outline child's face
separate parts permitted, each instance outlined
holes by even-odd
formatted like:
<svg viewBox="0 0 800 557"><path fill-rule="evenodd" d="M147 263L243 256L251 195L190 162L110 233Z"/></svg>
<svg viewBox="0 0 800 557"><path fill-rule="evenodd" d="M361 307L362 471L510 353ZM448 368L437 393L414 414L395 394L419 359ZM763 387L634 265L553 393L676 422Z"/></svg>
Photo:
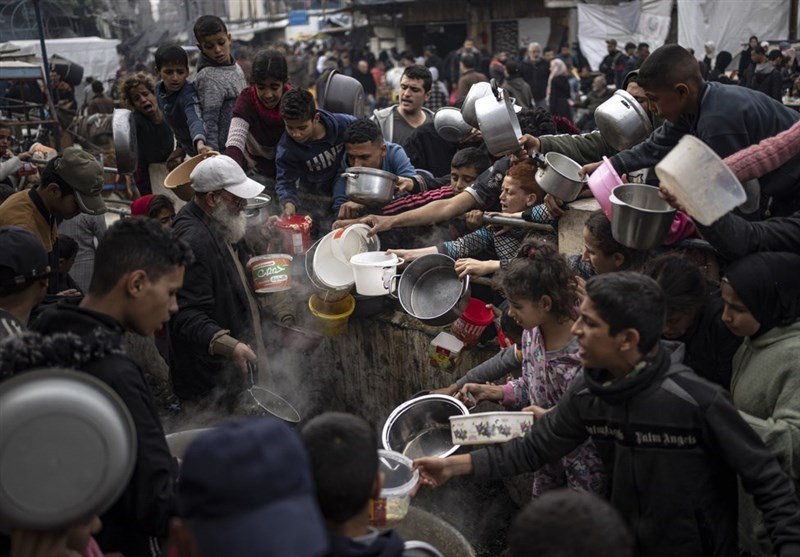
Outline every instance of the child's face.
<svg viewBox="0 0 800 557"><path fill-rule="evenodd" d="M645 93L650 102L651 107L655 108L656 114L663 119L672 123L676 122L688 107L688 101L690 90L686 84L680 83L669 89L645 89Z"/></svg>
<svg viewBox="0 0 800 557"><path fill-rule="evenodd" d="M5 155L9 148L11 144L12 130L8 128L0 128L0 156Z"/></svg>
<svg viewBox="0 0 800 557"><path fill-rule="evenodd" d="M587 227L583 227L584 249L582 260L589 263L594 270L596 274L602 274L612 272L619 270L619 261L622 256L619 254L608 255L602 252L597 241Z"/></svg>
<svg viewBox="0 0 800 557"><path fill-rule="evenodd" d="M231 54L231 42L230 33L221 32L203 37L197 45L201 52L211 59L220 64L226 63L230 60Z"/></svg>
<svg viewBox="0 0 800 557"><path fill-rule="evenodd" d="M581 359L582 365L586 367L605 368L612 367L619 358L619 338L623 331L614 336L610 335L608 323L601 318L590 298L586 297L581 304L579 317L573 325L571 331L577 338L580 348L578 354Z"/></svg>
<svg viewBox="0 0 800 557"><path fill-rule="evenodd" d="M499 199L502 212L507 213L514 213L525 210L536 202L536 195L527 193L521 186L518 180L506 176L502 183L502 191Z"/></svg>
<svg viewBox="0 0 800 557"><path fill-rule="evenodd" d="M166 91L170 93L179 91L185 83L188 76L188 68L181 63L176 63L165 63L162 67L157 69L157 72L164 85Z"/></svg>
<svg viewBox="0 0 800 557"><path fill-rule="evenodd" d="M551 302L548 296L544 296L538 300L508 298L508 315L524 329L531 329L540 325L544 322L548 315Z"/></svg>
<svg viewBox="0 0 800 557"><path fill-rule="evenodd" d="M158 110L156 100L154 95L143 83L130 90L129 94L131 102L135 110L142 113L150 119L154 119Z"/></svg>
<svg viewBox="0 0 800 557"><path fill-rule="evenodd" d="M724 308L722 316L722 321L735 336L742 337L749 337L757 333L761 326L760 322L753 315L746 305L728 282L723 282L721 286L721 295L724 302Z"/></svg>
<svg viewBox="0 0 800 557"><path fill-rule="evenodd" d="M451 185L455 193L461 193L477 179L479 173L474 166L452 167L451 165Z"/></svg>
<svg viewBox="0 0 800 557"><path fill-rule="evenodd" d="M349 143L345 145L349 167L363 167L377 169L381 169L383 161L387 148L384 142L376 143L367 141L360 143Z"/></svg>
<svg viewBox="0 0 800 557"><path fill-rule="evenodd" d="M266 108L271 109L277 108L281 100L283 94L284 82L269 77L255 84L257 95L260 101Z"/></svg>
<svg viewBox="0 0 800 557"><path fill-rule="evenodd" d="M298 143L303 144L308 142L312 139L314 132L314 126L319 120L319 115L317 114L310 120L285 120L286 131L292 139Z"/></svg>
<svg viewBox="0 0 800 557"><path fill-rule="evenodd" d="M68 273L74 265L75 260L75 256L68 258L63 258L59 259L59 272L63 274Z"/></svg>

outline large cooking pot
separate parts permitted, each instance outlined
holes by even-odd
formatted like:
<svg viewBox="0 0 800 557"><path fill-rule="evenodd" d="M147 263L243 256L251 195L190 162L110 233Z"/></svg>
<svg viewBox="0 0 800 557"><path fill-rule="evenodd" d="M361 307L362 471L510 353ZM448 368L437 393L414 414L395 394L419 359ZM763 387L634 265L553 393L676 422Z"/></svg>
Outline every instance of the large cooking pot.
<svg viewBox="0 0 800 557"><path fill-rule="evenodd" d="M443 254L427 254L410 263L399 277L395 296L399 301L403 309L410 315L429 325L442 326L452 323L461 316L466 309L470 297L469 276L461 280L455 270L455 260Z"/></svg>
<svg viewBox="0 0 800 557"><path fill-rule="evenodd" d="M256 227L260 227L266 223L269 217L269 204L271 200L270 196L263 193L255 197L247 200L247 203L242 213L247 220L248 226Z"/></svg>
<svg viewBox="0 0 800 557"><path fill-rule="evenodd" d="M563 201L570 202L576 199L588 179L579 175L580 165L568 157L559 153L551 152L544 155L539 155L535 157L539 166L536 175L536 180L544 191Z"/></svg>
<svg viewBox="0 0 800 557"><path fill-rule="evenodd" d="M166 435L166 441L171 455L179 458L183 458L185 452L189 445L197 438L205 433L213 430L215 428L198 428L171 433Z"/></svg>
<svg viewBox="0 0 800 557"><path fill-rule="evenodd" d="M415 549L415 540L429 543L444 555L451 557L475 557L475 553L467 539L453 526L444 520L424 510L412 505L402 522L394 526L394 530L404 539L407 540L405 556L409 549ZM528 501L530 498L530 490L528 490ZM420 553L421 556L427 553Z"/></svg>
<svg viewBox="0 0 800 557"><path fill-rule="evenodd" d="M137 168L138 156L138 150L136 132L133 111L126 109L114 109L112 120L112 124L113 138L116 156L117 170L119 174L133 174Z"/></svg>
<svg viewBox="0 0 800 557"><path fill-rule="evenodd" d="M360 118L364 116L365 104L363 87L356 79L342 74L335 70L332 70L325 81L324 87L319 96L320 100L319 104L320 108L332 112L350 114Z"/></svg>
<svg viewBox="0 0 800 557"><path fill-rule="evenodd" d="M518 140L522 135L521 128L510 98L502 93L497 87L493 79L490 85L493 94L478 99L475 105L476 114L483 139L490 153L498 157L518 152L521 148Z"/></svg>
<svg viewBox="0 0 800 557"><path fill-rule="evenodd" d="M640 184L624 184L614 188L611 199L612 205L612 217L611 222L612 236L620 243L628 247L636 249L651 249L661 244L669 232L676 210L659 196L659 188L652 186Z"/></svg>
<svg viewBox="0 0 800 557"><path fill-rule="evenodd" d="M58 54L55 54L50 57L49 63L50 69L58 74L61 80L65 81L70 84L73 88L79 86L83 80L84 72L84 67Z"/></svg>
<svg viewBox="0 0 800 557"><path fill-rule="evenodd" d="M75 523L95 514L101 514L114 503L124 490L132 474L136 460L136 430L132 417L119 395L105 383L86 373L50 368L23 373L10 378L0 385L0 523L3 527L48 530Z"/></svg>
<svg viewBox="0 0 800 557"><path fill-rule="evenodd" d="M454 143L458 143L464 140L471 132L473 127L464 120L460 110L454 107L442 107L436 111L434 118L434 125L438 135L447 141Z"/></svg>
<svg viewBox="0 0 800 557"><path fill-rule="evenodd" d="M398 452L412 459L424 457L445 457L454 453L461 446L452 444L449 417L455 415L468 415L468 410L464 404L453 397L439 394L426 394L404 402L393 410L385 422L382 432L382 444L385 449Z"/></svg>
<svg viewBox="0 0 800 557"><path fill-rule="evenodd" d="M463 120L473 128L478 128L479 126L475 105L478 100L486 96L492 95L491 84L488 82L478 82L471 86L462 106L461 111Z"/></svg>
<svg viewBox="0 0 800 557"><path fill-rule="evenodd" d="M653 129L650 119L640 104L627 92L621 89L616 91L613 95L596 109L594 115L596 124L604 140L618 151L626 150L641 142L651 134Z"/></svg>
<svg viewBox="0 0 800 557"><path fill-rule="evenodd" d="M393 199L396 184L398 179L396 175L382 170L363 167L350 167L342 174L346 179L346 194L349 200L369 206L383 206Z"/></svg>

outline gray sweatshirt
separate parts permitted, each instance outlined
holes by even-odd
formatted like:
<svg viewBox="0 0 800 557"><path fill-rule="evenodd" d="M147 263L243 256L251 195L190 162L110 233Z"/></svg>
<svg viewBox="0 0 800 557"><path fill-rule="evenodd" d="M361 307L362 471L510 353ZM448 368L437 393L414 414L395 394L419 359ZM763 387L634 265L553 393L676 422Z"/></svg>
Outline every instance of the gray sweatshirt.
<svg viewBox="0 0 800 557"><path fill-rule="evenodd" d="M236 62L226 65L218 65L213 62L203 55L198 63L198 71L194 85L197 90L202 111L206 134L206 144L217 150L224 148L227 141L228 132L233 115L233 108L240 92L247 86L244 74L240 66Z"/></svg>

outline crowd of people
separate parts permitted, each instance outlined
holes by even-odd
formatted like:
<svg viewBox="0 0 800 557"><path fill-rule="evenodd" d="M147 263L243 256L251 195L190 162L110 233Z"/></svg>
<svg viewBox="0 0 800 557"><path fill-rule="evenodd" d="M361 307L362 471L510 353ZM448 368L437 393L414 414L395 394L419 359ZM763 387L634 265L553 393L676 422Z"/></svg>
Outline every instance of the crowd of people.
<svg viewBox="0 0 800 557"><path fill-rule="evenodd" d="M139 160L130 217L106 226L103 166L81 147L69 147L47 163L32 188L21 184L17 173L32 155L13 152L13 122L0 124L0 381L45 366L80 370L102 380L117 393L135 422L136 464L122 495L97 516L42 532L0 522L0 556L88 555L208 557L259 555L311 557L419 555L395 531L374 529L370 512L382 489L376 426L355 415L320 410L296 432L274 418L241 417L243 395L254 382L269 384L274 327L302 322L292 290L258 296L246 267L250 258L281 242L274 225L278 217L311 216L316 237L355 222L367 224L386 249L408 261L440 252L453 258L459 276L491 278L493 287L473 294L500 309L503 333L515 343L435 392L534 415L534 425L525 437L450 457L416 459L422 488L436 488L458 475L495 479L534 471L532 500L509 530L507 555L722 556L792 556L800 553L800 397L800 198L800 114L780 102L798 67L790 44L771 51L752 38L734 75L725 72L732 56L707 43L703 62L679 45L626 44L621 53L612 38L597 73L578 61L567 44L557 52L533 42L521 53L481 53L470 39L443 59L429 45L422 56L341 49L339 53L268 47L236 60L225 21L202 15L193 27L200 54L192 81L189 54L177 44L162 45L155 51L154 69L121 76L118 96L134 113ZM660 184L652 169L686 134L700 138L746 183L747 202L710 225L690 221L653 251L620 244L603 209L591 212L582 227L583 254L564 256L553 234L482 224L486 211L557 229L570 206L543 190L537 179L537 153L562 153L592 173L606 156L617 172L641 188ZM434 123L435 110L450 104L460 108L471 88L491 77L519 103L520 149L503 157L491 157L477 128L458 143L439 136ZM638 145L617 152L596 128L592 111L622 88L642 107L656 130ZM355 78L364 88L369 114L340 114L318 108L313 84L332 69ZM349 200L342 172L352 166L381 169L397 176L393 200L378 209ZM150 181L149 164L177 164L198 154L205 157L191 172L191 199L180 209ZM181 461L171 455L165 439L164 418L192 414L210 416L214 428L190 445ZM272 197L273 217L252 229L243 209L265 191ZM95 86L86 111L104 113L114 102ZM664 189L661 196L681 210L678 200Z"/></svg>

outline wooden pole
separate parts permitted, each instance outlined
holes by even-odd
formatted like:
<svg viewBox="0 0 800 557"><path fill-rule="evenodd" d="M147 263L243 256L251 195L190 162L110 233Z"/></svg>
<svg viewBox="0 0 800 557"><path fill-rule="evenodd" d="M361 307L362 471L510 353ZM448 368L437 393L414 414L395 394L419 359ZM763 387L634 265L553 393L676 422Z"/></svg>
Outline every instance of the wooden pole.
<svg viewBox="0 0 800 557"><path fill-rule="evenodd" d="M789 40L793 42L797 40L798 14L798 3L800 0L790 0L789 30Z"/></svg>

